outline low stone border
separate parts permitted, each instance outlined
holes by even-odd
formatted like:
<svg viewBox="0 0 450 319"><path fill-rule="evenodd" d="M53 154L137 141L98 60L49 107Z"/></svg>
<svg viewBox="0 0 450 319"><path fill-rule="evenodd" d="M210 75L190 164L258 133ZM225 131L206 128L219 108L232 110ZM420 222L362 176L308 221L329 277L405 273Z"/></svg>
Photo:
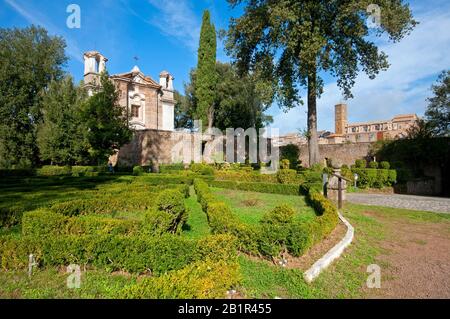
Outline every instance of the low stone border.
<svg viewBox="0 0 450 319"><path fill-rule="evenodd" d="M350 245L353 239L354 235L354 229L352 225L343 217L341 213L339 213L339 219L346 225L347 229L346 235L344 237L340 242L331 249L321 258L313 264L313 266L304 273L304 278L306 282L310 283L326 268L336 259L342 254L346 247Z"/></svg>

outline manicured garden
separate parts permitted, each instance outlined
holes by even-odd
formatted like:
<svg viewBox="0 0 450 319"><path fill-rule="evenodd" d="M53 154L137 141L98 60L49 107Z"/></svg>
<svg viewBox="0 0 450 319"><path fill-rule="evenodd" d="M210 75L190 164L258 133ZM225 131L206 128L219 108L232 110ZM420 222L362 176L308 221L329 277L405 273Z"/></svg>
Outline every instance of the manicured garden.
<svg viewBox="0 0 450 319"><path fill-rule="evenodd" d="M350 254L322 275L310 286L303 280L303 269L280 264L281 260L300 258L332 233L338 223L337 211L334 205L319 192L321 171L282 168L277 175L265 175L248 167L225 167L196 164L187 169L175 165L163 168L164 173L144 174L145 170L132 169L129 174L108 174L104 171L79 173L80 168L49 170L15 175L3 173L0 198L0 297L19 298L224 298L230 290L237 291L237 297L289 297L300 298L313 297L360 296L364 277L357 264L368 262L379 252L376 247L361 238ZM81 288L67 289L65 268L70 264L80 265L82 271ZM365 224L365 220L354 207L350 206L346 216L361 227L364 237L383 233L378 230L372 234L373 224ZM335 289L324 278L333 275L341 277L340 287ZM29 254L33 254L36 263L32 276L28 279ZM349 266L347 258L355 258L355 263ZM342 268L341 263L347 263L348 269Z"/></svg>

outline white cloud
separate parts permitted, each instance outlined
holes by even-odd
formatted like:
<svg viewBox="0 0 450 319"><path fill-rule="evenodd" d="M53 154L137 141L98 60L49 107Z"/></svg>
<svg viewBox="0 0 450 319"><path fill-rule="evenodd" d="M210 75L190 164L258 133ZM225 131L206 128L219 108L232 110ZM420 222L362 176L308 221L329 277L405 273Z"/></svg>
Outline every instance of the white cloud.
<svg viewBox="0 0 450 319"><path fill-rule="evenodd" d="M398 43L382 44L381 49L389 55L390 68L386 71L379 74L375 80L371 80L364 74L360 74L352 91L355 98L347 101L348 106L349 120L353 122L392 118L395 114L408 113L415 113L422 115L426 107L426 99L430 94L430 87L441 71L450 67L450 56L448 52L450 45L450 11L440 9L417 15L420 24L415 28L411 34ZM335 82L325 84L324 93L318 103L318 120L319 128L334 131L334 105L343 98ZM275 116L273 127L279 127L282 133L294 131L298 128L306 126L306 106L301 106L284 113Z"/></svg>
<svg viewBox="0 0 450 319"><path fill-rule="evenodd" d="M196 52L198 45L201 25L199 20L186 0L166 0L162 1L158 0L148 0L151 5L158 9L159 12L152 17L148 22L155 26L164 34L173 37L191 50Z"/></svg>
<svg viewBox="0 0 450 319"><path fill-rule="evenodd" d="M79 62L83 63L83 56L82 52L74 41L67 37L67 35L58 28L48 21L34 9L30 11L16 1L14 0L5 0L5 2L15 10L19 14L29 22L29 23L41 26L48 30L50 33L64 36L67 46L66 50L69 55Z"/></svg>

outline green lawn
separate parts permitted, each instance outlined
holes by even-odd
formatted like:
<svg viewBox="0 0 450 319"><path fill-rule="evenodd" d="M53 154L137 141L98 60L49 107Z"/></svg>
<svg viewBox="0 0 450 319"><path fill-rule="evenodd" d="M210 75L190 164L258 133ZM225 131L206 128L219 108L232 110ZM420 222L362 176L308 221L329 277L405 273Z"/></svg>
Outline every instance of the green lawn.
<svg viewBox="0 0 450 319"><path fill-rule="evenodd" d="M210 231L206 215L202 210L201 206L197 200L197 196L192 186L190 189L190 197L185 200L185 204L189 211L189 217L187 222L183 230L183 235L189 238L197 239L207 235L211 232Z"/></svg>
<svg viewBox="0 0 450 319"><path fill-rule="evenodd" d="M224 202L231 207L234 213L244 222L250 224L257 224L261 219L265 213L282 204L286 204L295 209L297 213L296 218L303 220L314 218L315 214L313 209L307 205L303 196L285 195L250 192L232 190L217 188L211 188L215 196L220 200Z"/></svg>

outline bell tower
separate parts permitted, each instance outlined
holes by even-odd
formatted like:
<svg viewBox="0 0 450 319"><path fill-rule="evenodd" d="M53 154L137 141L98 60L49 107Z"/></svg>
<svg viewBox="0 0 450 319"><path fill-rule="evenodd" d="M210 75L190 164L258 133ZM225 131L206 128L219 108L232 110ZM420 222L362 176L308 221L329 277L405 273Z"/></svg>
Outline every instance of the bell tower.
<svg viewBox="0 0 450 319"><path fill-rule="evenodd" d="M99 77L101 73L106 71L106 62L109 60L100 53L96 51L91 51L84 53L84 79L85 85L88 89L89 95L92 95L93 89L96 86L100 85L99 81Z"/></svg>
<svg viewBox="0 0 450 319"><path fill-rule="evenodd" d="M335 105L335 134L344 135L346 134L346 130L348 122L347 121L347 105L343 103L338 103L340 104Z"/></svg>

